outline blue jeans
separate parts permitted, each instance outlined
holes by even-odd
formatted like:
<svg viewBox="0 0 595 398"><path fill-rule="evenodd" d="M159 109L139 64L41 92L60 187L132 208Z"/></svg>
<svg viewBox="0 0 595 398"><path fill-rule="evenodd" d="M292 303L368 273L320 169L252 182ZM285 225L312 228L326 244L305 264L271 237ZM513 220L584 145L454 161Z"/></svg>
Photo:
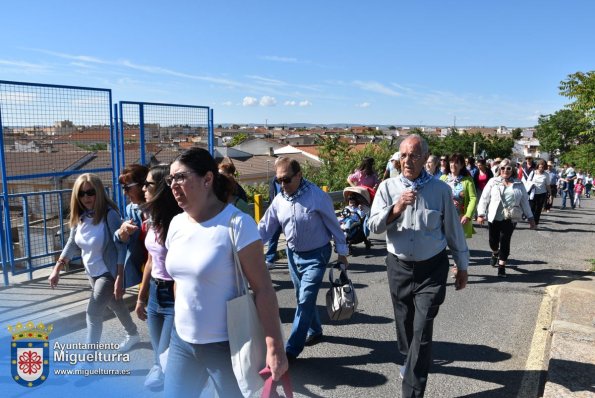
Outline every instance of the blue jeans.
<svg viewBox="0 0 595 398"><path fill-rule="evenodd" d="M174 326L172 331L165 378L164 396L168 398L191 397L200 397L202 392L209 388L209 384L216 390L219 397L232 398L243 398L234 375L231 360L231 355L228 341L205 344L193 344L186 342L180 338ZM212 392L208 395L213 396ZM210 379L211 383L207 383Z"/></svg>
<svg viewBox="0 0 595 398"><path fill-rule="evenodd" d="M562 208L566 208L566 201L568 197L571 206L574 210L575 205L574 204L574 186L570 187L570 183L569 186L567 190L563 191L562 192Z"/></svg>
<svg viewBox="0 0 595 398"><path fill-rule="evenodd" d="M277 259L277 253L278 241L281 234L282 230L280 227L273 235L269 241L268 241L266 254L265 255L265 261L268 263L274 263Z"/></svg>
<svg viewBox="0 0 595 398"><path fill-rule="evenodd" d="M173 282L168 284L158 284L151 279L150 284L149 297L147 309L147 324L154 355L154 364L159 366L159 355L165 351L169 346L170 338L174 320L174 301Z"/></svg>
<svg viewBox="0 0 595 398"><path fill-rule="evenodd" d="M297 306L290 336L286 345L286 352L297 357L303 351L306 339L308 335L317 335L322 333L322 327L316 303L318 294L331 254L331 246L330 243L320 248L305 252L295 252L287 248L288 263L291 277L295 289Z"/></svg>

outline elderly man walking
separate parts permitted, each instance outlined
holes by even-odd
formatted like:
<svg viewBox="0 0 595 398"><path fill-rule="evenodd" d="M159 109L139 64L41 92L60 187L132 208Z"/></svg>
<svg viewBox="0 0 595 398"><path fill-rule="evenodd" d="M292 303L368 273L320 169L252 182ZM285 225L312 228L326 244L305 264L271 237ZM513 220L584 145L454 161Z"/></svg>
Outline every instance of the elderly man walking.
<svg viewBox="0 0 595 398"><path fill-rule="evenodd" d="M339 225L330 197L317 186L303 178L299 162L290 158L279 158L275 164L277 182L281 185L281 193L274 197L258 226L261 239L268 242L278 228L282 228L286 239L289 270L296 294L297 306L290 336L286 345L286 353L289 360L297 358L303 350L305 345L314 345L320 341L323 333L320 319L316 304L318 294L332 250L330 239L334 238L339 260L347 266L348 248L344 234Z"/></svg>
<svg viewBox="0 0 595 398"><path fill-rule="evenodd" d="M454 283L457 291L466 287L469 253L459 216L453 202L450 187L428 174L424 168L428 155L428 143L418 135L410 135L400 144L400 158L402 173L399 177L383 181L378 188L372 207L369 225L373 233L386 233L387 249L387 271L395 318L399 351L407 357L399 372L403 378L401 398L423 397L431 362L431 350L434 318L445 298L449 261L446 251L447 244L458 268Z"/></svg>

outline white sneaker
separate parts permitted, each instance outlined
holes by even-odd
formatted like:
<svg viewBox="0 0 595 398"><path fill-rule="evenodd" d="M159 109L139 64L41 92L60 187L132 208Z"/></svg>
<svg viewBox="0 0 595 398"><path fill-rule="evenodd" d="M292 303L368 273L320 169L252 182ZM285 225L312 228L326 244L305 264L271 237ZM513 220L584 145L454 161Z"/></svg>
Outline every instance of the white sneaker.
<svg viewBox="0 0 595 398"><path fill-rule="evenodd" d="M140 337L137 333L136 335L127 335L125 339L119 346L118 352L123 353L130 351L133 346L140 342Z"/></svg>
<svg viewBox="0 0 595 398"><path fill-rule="evenodd" d="M274 263L266 262L266 266L268 270L271 270L275 268L275 264Z"/></svg>
<svg viewBox="0 0 595 398"><path fill-rule="evenodd" d="M144 386L148 388L157 388L163 386L164 382L164 374L161 369L160 365L154 365L150 370L145 379Z"/></svg>

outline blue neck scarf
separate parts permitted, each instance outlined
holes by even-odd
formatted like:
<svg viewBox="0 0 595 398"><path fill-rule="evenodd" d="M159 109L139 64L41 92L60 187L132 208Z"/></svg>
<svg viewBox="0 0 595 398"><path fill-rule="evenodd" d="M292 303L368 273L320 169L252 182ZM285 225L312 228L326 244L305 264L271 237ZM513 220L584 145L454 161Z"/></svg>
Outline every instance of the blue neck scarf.
<svg viewBox="0 0 595 398"><path fill-rule="evenodd" d="M412 181L403 176L403 172L398 176L405 187L410 188L416 191L420 190L424 185L433 179L433 176L428 173L425 169L422 169L421 173L416 179Z"/></svg>

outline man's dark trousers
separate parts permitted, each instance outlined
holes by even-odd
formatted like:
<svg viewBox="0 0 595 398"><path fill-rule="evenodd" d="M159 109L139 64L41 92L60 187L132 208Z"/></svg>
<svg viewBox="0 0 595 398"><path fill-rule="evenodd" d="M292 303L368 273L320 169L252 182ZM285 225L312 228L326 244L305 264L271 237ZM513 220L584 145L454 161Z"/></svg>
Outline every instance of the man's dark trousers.
<svg viewBox="0 0 595 398"><path fill-rule="evenodd" d="M439 309L445 298L446 288L446 282L449 270L448 257L445 250L428 260L417 262L406 262L398 259L395 255L388 253L387 258L387 270L396 323L398 348L401 353L406 356L405 365L405 372L402 385L402 398L423 397L432 360L431 351L434 319L438 313Z"/></svg>

